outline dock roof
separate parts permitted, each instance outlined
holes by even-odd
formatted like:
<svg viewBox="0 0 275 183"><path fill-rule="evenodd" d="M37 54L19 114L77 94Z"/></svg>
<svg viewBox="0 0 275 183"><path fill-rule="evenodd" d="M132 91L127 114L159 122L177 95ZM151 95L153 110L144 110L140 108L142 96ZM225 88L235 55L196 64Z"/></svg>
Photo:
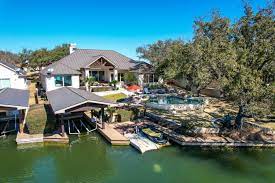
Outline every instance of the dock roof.
<svg viewBox="0 0 275 183"><path fill-rule="evenodd" d="M47 92L47 97L54 113L56 114L60 114L65 113L71 110L71 109L82 108L86 105L87 107L88 103L91 107L94 106L116 106L116 103L99 96L90 92L83 90L75 88L69 87L63 87L58 89Z"/></svg>
<svg viewBox="0 0 275 183"><path fill-rule="evenodd" d="M21 109L27 109L29 106L29 92L28 90L24 90L11 88L5 88L0 90L0 107L12 108Z"/></svg>

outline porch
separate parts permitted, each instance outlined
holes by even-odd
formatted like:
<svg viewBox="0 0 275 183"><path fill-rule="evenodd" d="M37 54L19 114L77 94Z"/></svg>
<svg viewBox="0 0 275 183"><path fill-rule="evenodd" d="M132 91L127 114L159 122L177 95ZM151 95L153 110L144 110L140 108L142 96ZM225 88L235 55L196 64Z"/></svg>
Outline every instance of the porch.
<svg viewBox="0 0 275 183"><path fill-rule="evenodd" d="M112 62L106 58L102 56L99 57L99 58L90 64L88 65L83 69L82 70L82 79L92 77L94 77L97 82L104 86L104 84L108 84L108 83L113 81L114 80L118 81L118 84L124 81L124 73L128 72L127 71L127 70L118 69L118 67Z"/></svg>

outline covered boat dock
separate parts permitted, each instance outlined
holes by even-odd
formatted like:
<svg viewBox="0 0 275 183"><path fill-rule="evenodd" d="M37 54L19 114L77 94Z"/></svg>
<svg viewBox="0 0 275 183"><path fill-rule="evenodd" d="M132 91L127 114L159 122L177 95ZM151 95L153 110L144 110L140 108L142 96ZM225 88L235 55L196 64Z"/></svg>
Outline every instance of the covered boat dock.
<svg viewBox="0 0 275 183"><path fill-rule="evenodd" d="M88 132L96 130L98 123L103 129L105 128L104 109L107 107L114 107L118 105L116 103L99 96L87 91L75 88L69 87L64 87L47 92L47 97L58 122L60 123L62 137L65 135L65 120L68 125L68 130L69 134L79 134L80 130L77 127L76 122L80 124L81 128L83 127ZM96 127L94 129L90 129L81 119L83 117L87 119L91 123ZM100 109L100 118L93 117L93 109ZM91 117L89 117L85 114L88 112L91 112Z"/></svg>
<svg viewBox="0 0 275 183"><path fill-rule="evenodd" d="M20 134L21 133L23 133L24 129L26 116L29 108L29 91L27 90L16 89L10 88L5 88L0 90L0 112L1 116L0 119L0 123L3 128L1 128L0 135L3 135L10 132L16 132L19 128ZM17 123L19 122L19 127L18 129Z"/></svg>

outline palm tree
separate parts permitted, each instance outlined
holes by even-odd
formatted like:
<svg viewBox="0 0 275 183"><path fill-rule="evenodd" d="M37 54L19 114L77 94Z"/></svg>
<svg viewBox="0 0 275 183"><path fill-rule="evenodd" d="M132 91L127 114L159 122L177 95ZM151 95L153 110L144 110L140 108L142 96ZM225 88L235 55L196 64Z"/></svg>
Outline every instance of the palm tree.
<svg viewBox="0 0 275 183"><path fill-rule="evenodd" d="M88 91L92 91L90 90L91 86L93 86L96 81L95 77L89 76L91 77L86 77L84 81L85 82L86 90Z"/></svg>
<svg viewBox="0 0 275 183"><path fill-rule="evenodd" d="M115 91L116 87L116 86L118 82L117 80L113 80L110 82L111 86L112 84Z"/></svg>

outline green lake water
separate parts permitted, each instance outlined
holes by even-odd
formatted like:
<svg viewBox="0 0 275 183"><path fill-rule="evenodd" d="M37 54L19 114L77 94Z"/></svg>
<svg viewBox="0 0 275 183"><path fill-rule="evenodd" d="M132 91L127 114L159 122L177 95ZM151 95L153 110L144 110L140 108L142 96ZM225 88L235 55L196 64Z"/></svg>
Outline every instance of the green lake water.
<svg viewBox="0 0 275 183"><path fill-rule="evenodd" d="M275 182L275 150L269 149L260 150L258 149L243 149L233 150L190 148L175 146L167 147L157 151L148 152L142 155L130 146L122 147L112 147L96 133L79 138L75 138L70 146L60 147L53 146L35 147L22 149L18 149L12 136L5 139L0 139L0 182L48 182L52 183L59 182L89 182L93 183L97 182L112 183L150 183L154 182L161 183L171 183L196 182L212 183L216 182L221 183L227 183L239 182L243 183L260 182Z"/></svg>

